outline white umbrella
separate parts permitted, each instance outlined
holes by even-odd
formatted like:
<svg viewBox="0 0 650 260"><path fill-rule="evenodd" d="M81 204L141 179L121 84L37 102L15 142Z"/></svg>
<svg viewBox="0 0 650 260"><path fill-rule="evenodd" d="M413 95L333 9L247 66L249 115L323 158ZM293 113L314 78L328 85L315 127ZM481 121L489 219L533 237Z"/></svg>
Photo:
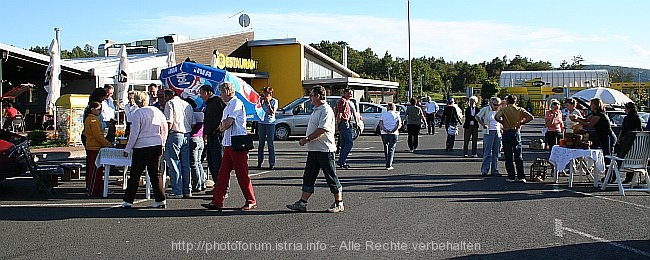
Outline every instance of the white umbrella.
<svg viewBox="0 0 650 260"><path fill-rule="evenodd" d="M117 86L119 109L123 109L125 104L128 103L128 95L127 91L128 83L128 72L129 74L128 66L128 62L126 46L122 45L118 55L120 58L119 66L118 67L115 78Z"/></svg>
<svg viewBox="0 0 650 260"><path fill-rule="evenodd" d="M172 50L168 52L167 62L167 66L169 67L172 67L176 65L175 53L172 46Z"/></svg>
<svg viewBox="0 0 650 260"><path fill-rule="evenodd" d="M59 46L57 40L53 39L49 48L50 59L50 63L47 68L45 82L45 89L48 93L46 101L46 112L55 115L55 102L60 96L61 83L60 78L61 67L60 66L61 63Z"/></svg>
<svg viewBox="0 0 650 260"><path fill-rule="evenodd" d="M622 106L626 103L633 102L630 98L623 93L617 90L609 88L599 87L591 88L580 91L572 95L572 97L580 97L585 99L590 100L594 98L599 98L605 103L603 104Z"/></svg>

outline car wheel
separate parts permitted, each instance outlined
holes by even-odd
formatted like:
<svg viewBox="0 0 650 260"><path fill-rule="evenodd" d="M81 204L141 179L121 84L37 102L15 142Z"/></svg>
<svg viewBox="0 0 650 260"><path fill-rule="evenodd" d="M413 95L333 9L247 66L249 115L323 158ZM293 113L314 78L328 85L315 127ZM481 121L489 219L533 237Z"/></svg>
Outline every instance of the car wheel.
<svg viewBox="0 0 650 260"><path fill-rule="evenodd" d="M291 131L288 125L282 124L278 125L277 124L275 131L275 140L284 141L288 140L290 136L291 132Z"/></svg>

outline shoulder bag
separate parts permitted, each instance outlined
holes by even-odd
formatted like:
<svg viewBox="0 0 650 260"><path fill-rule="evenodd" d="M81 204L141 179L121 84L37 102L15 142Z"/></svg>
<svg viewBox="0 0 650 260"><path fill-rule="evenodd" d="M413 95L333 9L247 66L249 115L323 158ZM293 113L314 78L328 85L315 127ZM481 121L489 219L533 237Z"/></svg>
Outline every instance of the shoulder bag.
<svg viewBox="0 0 650 260"><path fill-rule="evenodd" d="M449 126L447 129L448 136L449 135L457 136L458 134L458 127L454 126Z"/></svg>
<svg viewBox="0 0 650 260"><path fill-rule="evenodd" d="M231 141L232 149L235 151L248 151L253 149L254 148L252 136L247 134L243 135L239 135L233 136L231 130ZM237 124L235 119L233 122L232 128L237 127Z"/></svg>

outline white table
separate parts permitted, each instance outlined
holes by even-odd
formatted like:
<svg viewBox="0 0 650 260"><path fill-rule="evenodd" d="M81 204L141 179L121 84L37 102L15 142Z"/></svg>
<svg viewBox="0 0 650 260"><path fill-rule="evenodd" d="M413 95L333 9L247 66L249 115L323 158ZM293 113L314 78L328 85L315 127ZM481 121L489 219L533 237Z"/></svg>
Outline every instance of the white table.
<svg viewBox="0 0 650 260"><path fill-rule="evenodd" d="M99 153L96 159L95 163L96 167L104 166L104 184L103 197L108 197L108 187L110 168L112 166L124 166L124 175L122 187L125 191L127 184L127 170L130 165L131 167L132 156L131 152L128 157L123 157L124 149L112 148L102 148ZM145 169L146 187L146 198L150 200L150 193L151 185L149 177L147 172Z"/></svg>
<svg viewBox="0 0 650 260"><path fill-rule="evenodd" d="M553 174L553 178L554 182L557 182L558 174L565 169L568 164L570 164L569 187L572 187L575 168L581 168L587 176L591 175L594 183L594 187L598 187L599 183L598 175L605 172L605 166L603 152L599 149L574 149L561 147L555 144L552 148L549 160L555 167L555 171ZM589 170L590 165L596 170L596 174L592 174ZM578 161L579 158L585 158L585 160ZM590 164L588 167L587 163ZM575 165L578 167L573 167Z"/></svg>

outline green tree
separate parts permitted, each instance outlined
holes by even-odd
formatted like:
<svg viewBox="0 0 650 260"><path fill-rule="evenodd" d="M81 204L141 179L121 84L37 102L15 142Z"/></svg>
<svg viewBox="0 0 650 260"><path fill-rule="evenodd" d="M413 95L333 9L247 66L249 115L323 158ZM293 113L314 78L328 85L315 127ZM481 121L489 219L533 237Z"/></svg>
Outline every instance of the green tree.
<svg viewBox="0 0 650 260"><path fill-rule="evenodd" d="M490 98L496 96L496 95L499 91L499 86L497 82L489 80L490 79L484 79L482 83L481 92L482 106L483 106L487 103Z"/></svg>
<svg viewBox="0 0 650 260"><path fill-rule="evenodd" d="M584 60L581 55L577 55L572 57L570 65L566 60L563 60L559 68L561 70L579 70L584 68L584 64L583 66L582 63Z"/></svg>
<svg viewBox="0 0 650 260"><path fill-rule="evenodd" d="M32 47L28 50L30 51L41 54L50 56L49 55L49 47L45 46L34 46L36 47Z"/></svg>
<svg viewBox="0 0 650 260"><path fill-rule="evenodd" d="M78 46L74 47L72 51L65 50L61 50L60 55L61 59L84 58L91 57L95 57L99 56L94 52L92 45L86 44L83 49ZM37 46L29 48L29 51L35 52L41 54L49 56L49 47L43 46L44 47Z"/></svg>
<svg viewBox="0 0 650 260"><path fill-rule="evenodd" d="M625 72L622 68L617 68L612 71L609 72L610 82L614 83L619 82L630 82L634 81L634 77L632 73L628 71L629 72Z"/></svg>
<svg viewBox="0 0 650 260"><path fill-rule="evenodd" d="M495 57L490 63L484 62L483 61L483 66L484 66L487 73L488 79L493 80L498 80L501 72L505 69L505 62L498 57Z"/></svg>

